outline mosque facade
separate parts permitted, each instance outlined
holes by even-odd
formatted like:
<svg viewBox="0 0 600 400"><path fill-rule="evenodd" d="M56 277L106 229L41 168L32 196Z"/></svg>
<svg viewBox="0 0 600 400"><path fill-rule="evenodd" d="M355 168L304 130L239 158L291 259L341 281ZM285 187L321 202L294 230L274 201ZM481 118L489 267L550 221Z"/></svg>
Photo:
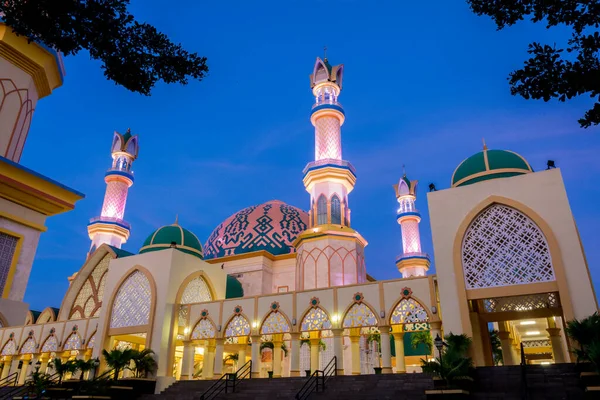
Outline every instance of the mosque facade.
<svg viewBox="0 0 600 400"><path fill-rule="evenodd" d="M60 308L32 311L22 302L37 243L46 217L70 210L83 195L18 164L33 107L39 99L62 83L60 56L40 45L18 40L0 23L0 152L0 320L0 379L22 367L21 381L25 380L39 360L42 371L48 371L51 358L101 358L102 349L151 348L156 354L158 391L180 379L215 379L251 360L253 377L298 376L324 367L335 355L339 374L368 374L381 367L383 373L418 372L421 358L430 354L422 345L413 346L412 339L416 332L427 332L433 337L463 333L473 338L471 353L477 366L493 365L489 328L498 329L505 365L518 364L521 343L531 363L572 361L571 344L564 335L565 322L586 317L599 310L584 252L559 168L535 172L524 157L511 151L486 149L465 159L452 174L450 188L427 193L435 254L423 253L419 233L418 182L402 175L390 191L396 198L401 254L394 260L399 278L382 281L368 275L364 249L369 244L352 223L351 195L357 179L354 166L342 156L342 128L346 115L339 99L343 86L344 66L317 58L309 79L314 101L309 119L315 129L315 157L303 169L303 183L308 194L302 208L273 200L238 211L219 224L204 242L177 221L151 232L137 253L124 250L131 228L125 220L127 193L134 183L133 165L139 153L139 138L130 131L113 133L110 164L105 176L106 192L99 216L91 219L87 228L91 243L85 263L72 276ZM428 271L435 260L436 274Z"/></svg>

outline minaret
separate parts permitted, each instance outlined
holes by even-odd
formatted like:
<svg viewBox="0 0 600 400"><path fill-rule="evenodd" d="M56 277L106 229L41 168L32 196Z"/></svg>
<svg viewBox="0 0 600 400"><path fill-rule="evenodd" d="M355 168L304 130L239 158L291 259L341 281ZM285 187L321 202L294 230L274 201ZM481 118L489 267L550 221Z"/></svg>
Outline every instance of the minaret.
<svg viewBox="0 0 600 400"><path fill-rule="evenodd" d="M403 278L415 276L425 276L428 270L430 263L429 255L422 252L419 229L419 224L421 220L420 214L415 206L418 181L410 181L404 174L397 185L394 186L399 206L397 213L397 221L401 226L403 253L398 256L396 260L396 265Z"/></svg>
<svg viewBox="0 0 600 400"><path fill-rule="evenodd" d="M348 195L353 189L356 182L355 168L342 158L341 127L345 120L345 113L338 99L342 89L343 65L331 66L326 57L322 60L317 58L310 79L311 88L315 99L310 119L315 129L315 160L309 163L304 170L303 184L310 195L309 229L299 236L295 243L297 253L296 290L353 284L366 282L366 272L364 262L364 247L368 244L359 233L350 228L350 212Z"/></svg>
<svg viewBox="0 0 600 400"><path fill-rule="evenodd" d="M87 229L92 242L88 256L92 254L98 246L105 243L118 248L127 241L130 233L130 224L123 220L129 187L133 185L134 179L133 172L131 168L133 163L137 158L139 148L137 135L133 136L129 128L124 135L115 131L111 152L113 161L111 168L105 173L106 190L101 215L91 219Z"/></svg>

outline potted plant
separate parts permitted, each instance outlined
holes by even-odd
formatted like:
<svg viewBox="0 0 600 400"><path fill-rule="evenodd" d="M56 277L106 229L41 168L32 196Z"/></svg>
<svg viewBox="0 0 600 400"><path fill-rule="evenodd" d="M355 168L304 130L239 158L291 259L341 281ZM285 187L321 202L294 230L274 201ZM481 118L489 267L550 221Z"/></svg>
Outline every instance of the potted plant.
<svg viewBox="0 0 600 400"><path fill-rule="evenodd" d="M30 376L25 383L29 395L34 395L36 399L40 399L44 395L46 391L53 383L50 376L44 373L37 372L33 372Z"/></svg>
<svg viewBox="0 0 600 400"><path fill-rule="evenodd" d="M311 371L312 370L309 369L305 370L305 375L306 377L310 377L311 375Z"/></svg>
<svg viewBox="0 0 600 400"><path fill-rule="evenodd" d="M266 372L268 372L268 378L273 378L273 371L271 370Z"/></svg>
<svg viewBox="0 0 600 400"><path fill-rule="evenodd" d="M102 353L108 366L113 369L113 379L117 380L120 372L124 369L128 367L133 357L133 349L118 350L120 349L114 349L109 352L104 349Z"/></svg>
<svg viewBox="0 0 600 400"><path fill-rule="evenodd" d="M77 370L77 366L74 360L68 360L64 362L60 358L56 357L51 362L51 366L53 367L54 371L58 376L58 384L61 385L63 380L67 373L73 373Z"/></svg>
<svg viewBox="0 0 600 400"><path fill-rule="evenodd" d="M154 357L155 352L150 349L146 349L142 350L132 350L132 360L134 364L134 374L135 378L147 378L148 374L153 374L157 368L157 363Z"/></svg>
<svg viewBox="0 0 600 400"><path fill-rule="evenodd" d="M576 343L577 347L574 351L577 358L577 363L581 372L580 376L583 386L589 387L600 386L600 316L597 312L592 315L581 320L574 319L566 324L566 334Z"/></svg>
<svg viewBox="0 0 600 400"><path fill-rule="evenodd" d="M457 399L468 398L470 387L473 381L472 377L473 371L473 362L471 358L467 356L467 353L472 341L469 337L464 334L460 335L448 334L445 343L438 335L436 346L439 350L440 356L429 361L421 360L423 372L431 374L442 383L441 387L436 390L426 391L427 400L436 398L453 399Z"/></svg>

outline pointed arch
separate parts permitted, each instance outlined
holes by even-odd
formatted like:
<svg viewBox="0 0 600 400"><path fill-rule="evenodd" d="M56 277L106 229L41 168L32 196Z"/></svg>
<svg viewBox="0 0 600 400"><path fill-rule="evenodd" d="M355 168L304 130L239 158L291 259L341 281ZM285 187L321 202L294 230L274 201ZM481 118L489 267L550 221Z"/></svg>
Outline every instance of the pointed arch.
<svg viewBox="0 0 600 400"><path fill-rule="evenodd" d="M342 325L344 328L363 327L374 327L379 326L379 320L372 307L363 301L355 302L347 308L347 309L342 320Z"/></svg>
<svg viewBox="0 0 600 400"><path fill-rule="evenodd" d="M389 320L390 325L407 324L412 324L428 322L432 319L431 314L427 307L423 305L423 303L412 295L405 297L401 297L390 311L388 315L390 315Z"/></svg>
<svg viewBox="0 0 600 400"><path fill-rule="evenodd" d="M32 336L28 336L28 337L23 343L20 348L20 354L29 354L36 353L36 344L35 340Z"/></svg>
<svg viewBox="0 0 600 400"><path fill-rule="evenodd" d="M342 224L341 211L341 204L340 199L337 194L334 194L331 198L331 223L334 224Z"/></svg>
<svg viewBox="0 0 600 400"><path fill-rule="evenodd" d="M54 352L58 351L58 340L55 334L51 333L46 339L41 347L41 353Z"/></svg>
<svg viewBox="0 0 600 400"><path fill-rule="evenodd" d="M121 329L126 328L131 332L137 332L149 330L154 312L156 289L154 281L150 273L144 268L136 265L129 273L124 275L113 296L110 312L109 329Z"/></svg>
<svg viewBox="0 0 600 400"><path fill-rule="evenodd" d="M224 337L235 337L246 336L250 335L251 331L250 325L249 321L245 315L240 313L235 315L230 318L226 325L225 333Z"/></svg>
<svg viewBox="0 0 600 400"><path fill-rule="evenodd" d="M96 265L86 279L76 296L69 313L69 320L76 319L90 318L102 305L102 300L105 282L109 264L113 257L111 253L106 253Z"/></svg>
<svg viewBox="0 0 600 400"><path fill-rule="evenodd" d="M176 304L190 304L211 301L216 298L213 286L208 276L202 271L198 271L187 276L183 281L176 296Z"/></svg>
<svg viewBox="0 0 600 400"><path fill-rule="evenodd" d="M15 355L17 352L17 348L16 343L13 337L10 337L5 343L1 350L0 351L0 356L6 356Z"/></svg>
<svg viewBox="0 0 600 400"><path fill-rule="evenodd" d="M329 71L323 60L319 58L317 58L315 65L314 65L312 78L313 80L313 84L315 84L322 80L329 80Z"/></svg>
<svg viewBox="0 0 600 400"><path fill-rule="evenodd" d="M95 343L96 335L97 331L94 331L90 336L86 342L86 348L89 349L93 349L95 345Z"/></svg>
<svg viewBox="0 0 600 400"><path fill-rule="evenodd" d="M327 224L328 220L327 215L327 199L324 194L321 194L318 199L317 202L317 225Z"/></svg>
<svg viewBox="0 0 600 400"><path fill-rule="evenodd" d="M216 333L217 329L213 321L208 317L204 317L199 320L195 325L191 333L190 337L192 340L207 339L211 339L216 337Z"/></svg>
<svg viewBox="0 0 600 400"><path fill-rule="evenodd" d="M264 335L280 333L289 333L291 325L286 315L278 309L268 312L267 314L263 319L261 324L260 333Z"/></svg>
<svg viewBox="0 0 600 400"><path fill-rule="evenodd" d="M315 307L311 307L305 312L301 321L300 328L301 332L313 331L326 330L331 329L331 323L329 315L320 305Z"/></svg>
<svg viewBox="0 0 600 400"><path fill-rule="evenodd" d="M461 253L466 289L477 289L555 281L556 279L549 247L545 235L535 222L523 213L509 206L495 203L488 206L472 220L463 237Z"/></svg>
<svg viewBox="0 0 600 400"><path fill-rule="evenodd" d="M9 325L6 319L2 313L0 311L0 328L4 327L8 327Z"/></svg>
<svg viewBox="0 0 600 400"><path fill-rule="evenodd" d="M73 331L65 341L63 345L63 350L78 350L82 348L81 338L77 331L74 332Z"/></svg>
<svg viewBox="0 0 600 400"><path fill-rule="evenodd" d="M43 324L56 321L57 314L53 308L49 307L45 308L40 314L37 319L36 324Z"/></svg>

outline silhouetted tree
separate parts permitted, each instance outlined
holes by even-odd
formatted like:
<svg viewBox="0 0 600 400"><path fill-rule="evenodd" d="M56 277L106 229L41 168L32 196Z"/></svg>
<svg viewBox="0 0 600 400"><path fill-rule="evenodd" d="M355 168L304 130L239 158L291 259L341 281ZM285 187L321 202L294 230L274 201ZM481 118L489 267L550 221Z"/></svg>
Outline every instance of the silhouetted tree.
<svg viewBox="0 0 600 400"><path fill-rule="evenodd" d="M201 57L194 53L190 53L177 44L172 43L166 35L160 32L153 25L138 22L127 10L128 0L3 0L0 3L0 13L6 24L12 28L15 33L55 49L66 55L74 55L85 49L89 52L92 59L100 60L106 77L133 92L149 95L156 82L188 84L188 77L201 80L208 71L205 57Z"/></svg>
<svg viewBox="0 0 600 400"><path fill-rule="evenodd" d="M565 47L534 42L529 45L528 53L532 56L525 63L522 69L516 70L508 76L512 95L519 95L526 99L542 99L546 101L557 99L563 102L576 96L587 94L596 100L592 108L586 112L579 122L582 127L586 128L600 123L600 36L598 29L600 22L600 0L466 0L476 15L487 15L493 19L499 30L516 23L527 18L536 23L543 22L549 28L561 25L571 28L572 34Z"/></svg>

